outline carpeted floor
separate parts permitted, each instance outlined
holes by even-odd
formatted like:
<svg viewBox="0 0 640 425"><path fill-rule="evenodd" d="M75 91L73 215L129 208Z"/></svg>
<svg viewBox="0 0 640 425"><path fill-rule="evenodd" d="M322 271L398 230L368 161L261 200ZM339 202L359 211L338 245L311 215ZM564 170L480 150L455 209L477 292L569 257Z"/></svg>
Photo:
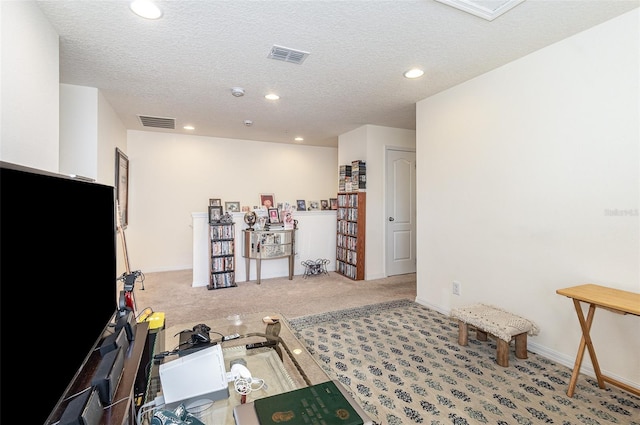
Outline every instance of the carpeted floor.
<svg viewBox="0 0 640 425"><path fill-rule="evenodd" d="M142 282L136 282L134 289L136 304L140 312L147 306L158 312L164 312L168 326L190 322L197 322L205 318L224 318L231 315L261 312L277 312L289 318L360 306L398 299L416 299L416 274L409 274L368 281L353 281L334 272L310 277L294 276L292 280L281 278L263 279L260 285L256 281L238 282L236 287L209 290L205 287L192 287L192 270L179 270L177 271L146 273Z"/></svg>
<svg viewBox="0 0 640 425"><path fill-rule="evenodd" d="M298 337L330 376L337 379L350 389L354 396L378 425L429 424L433 425L510 424L581 424L596 425L613 424L640 425L640 398L611 386L604 390L599 389L595 380L581 374L573 399L565 395L571 374L570 369L530 352L527 359L517 359L511 349L508 368L499 367L495 361L496 346L494 341L480 342L470 335L469 346L462 347L457 344L457 321L409 300L398 300L389 302L313 315L288 320Z"/></svg>

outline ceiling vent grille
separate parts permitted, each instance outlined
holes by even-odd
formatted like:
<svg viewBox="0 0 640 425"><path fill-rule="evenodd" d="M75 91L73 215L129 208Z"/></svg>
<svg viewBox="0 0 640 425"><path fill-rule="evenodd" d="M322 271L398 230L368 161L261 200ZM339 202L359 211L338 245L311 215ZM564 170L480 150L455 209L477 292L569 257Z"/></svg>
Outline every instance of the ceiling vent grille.
<svg viewBox="0 0 640 425"><path fill-rule="evenodd" d="M175 119L173 118L158 117L138 115L139 119L141 123L144 127L149 127L169 129L175 129Z"/></svg>
<svg viewBox="0 0 640 425"><path fill-rule="evenodd" d="M309 56L309 52L300 51L281 46L274 45L269 53L268 58L287 62L297 64L302 64L307 57Z"/></svg>

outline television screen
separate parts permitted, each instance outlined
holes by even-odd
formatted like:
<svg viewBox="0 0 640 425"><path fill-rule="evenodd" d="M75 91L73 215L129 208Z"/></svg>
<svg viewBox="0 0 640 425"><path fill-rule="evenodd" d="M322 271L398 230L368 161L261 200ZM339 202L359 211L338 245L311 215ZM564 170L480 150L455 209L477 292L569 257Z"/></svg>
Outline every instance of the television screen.
<svg viewBox="0 0 640 425"><path fill-rule="evenodd" d="M117 307L115 207L115 192L112 186L93 183L6 163L0 163L0 381L2 398L0 416L0 423L44 423L116 311Z"/></svg>

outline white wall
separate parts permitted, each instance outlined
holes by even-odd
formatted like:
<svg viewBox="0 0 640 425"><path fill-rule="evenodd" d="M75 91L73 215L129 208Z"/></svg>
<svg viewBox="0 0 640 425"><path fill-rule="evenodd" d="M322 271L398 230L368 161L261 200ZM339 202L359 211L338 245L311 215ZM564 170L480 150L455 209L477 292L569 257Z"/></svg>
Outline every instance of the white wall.
<svg viewBox="0 0 640 425"><path fill-rule="evenodd" d="M237 201L243 206L259 206L261 193L272 193L276 203L287 202L294 204L297 199L314 200L335 198L338 185L337 149L206 137L178 135L156 132L128 131L127 153L130 162L129 213L129 226L126 233L131 267L148 272L191 268L193 263L192 230L192 214L207 211L209 198L221 198L222 202Z"/></svg>
<svg viewBox="0 0 640 425"><path fill-rule="evenodd" d="M100 91L96 88L65 84L60 84L60 172L66 174L75 174L91 178L102 184L115 185L115 151L116 145L126 152L127 133L125 128L113 109Z"/></svg>
<svg viewBox="0 0 640 425"><path fill-rule="evenodd" d="M295 276L304 275L306 269L301 262L310 260L326 259L330 261L326 266L326 271L335 271L336 237L337 224L336 211L331 210L297 211L292 215L298 224L295 234L295 244L293 264L294 268L293 272ZM193 277L192 286L207 286L209 282L209 240L210 236L207 213L192 213L193 243ZM247 279L246 267L247 263L243 255L244 250L243 229L249 228L243 221L244 213L233 213L232 217L235 224L235 282L251 281L257 280L257 269L256 260L250 260L249 265L250 279ZM279 258L261 261L261 280L276 277L288 276L289 258Z"/></svg>
<svg viewBox="0 0 640 425"><path fill-rule="evenodd" d="M97 139L97 181L104 184L115 185L115 151L117 146L126 153L127 133L126 129L115 112L102 93L98 91L98 116Z"/></svg>
<svg viewBox="0 0 640 425"><path fill-rule="evenodd" d="M60 84L60 172L64 174L75 174L97 180L97 163L98 157L97 152L98 96L99 90L95 88L64 84Z"/></svg>
<svg viewBox="0 0 640 425"><path fill-rule="evenodd" d="M1 101L0 106L0 160L57 173L59 165L58 139L59 125L59 59L58 36L34 2L12 1L0 1L0 10L1 75L0 82Z"/></svg>
<svg viewBox="0 0 640 425"><path fill-rule="evenodd" d="M555 293L557 289L589 282L640 293L640 199L639 68L639 10L635 10L423 101L417 104L418 268L418 302L444 312L463 304L482 302L497 305L535 321L542 328L539 336L531 338L529 347L572 368L581 334L572 301ZM598 310L591 332L601 368L609 375L640 388L640 347L639 318ZM462 282L462 296L450 294L453 279ZM582 372L593 374L586 354ZM617 210L627 215L610 215Z"/></svg>

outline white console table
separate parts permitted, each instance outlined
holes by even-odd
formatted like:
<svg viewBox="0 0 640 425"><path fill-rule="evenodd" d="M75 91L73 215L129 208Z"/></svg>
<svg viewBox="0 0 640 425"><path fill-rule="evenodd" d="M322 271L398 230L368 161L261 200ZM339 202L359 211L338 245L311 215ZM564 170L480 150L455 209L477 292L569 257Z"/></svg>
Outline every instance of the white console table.
<svg viewBox="0 0 640 425"><path fill-rule="evenodd" d="M321 210L317 211L298 211L294 213L294 217L298 222L298 228L296 232L294 266L293 274L302 276L306 272L302 262L308 260L327 259L331 261L327 266L327 271L335 271L336 245L336 226L337 222L335 210ZM209 282L208 235L209 230L208 221L208 214L204 212L193 212L192 217L193 239L193 287L207 286ZM279 259L274 259L263 263L261 269L261 279L289 276L288 258L284 257ZM249 228L244 223L244 212L232 213L233 220L236 224L236 230L235 243L238 248L242 247L242 230ZM244 282L248 280L243 267L236 267L236 282ZM236 249L236 262L240 260L240 248Z"/></svg>

